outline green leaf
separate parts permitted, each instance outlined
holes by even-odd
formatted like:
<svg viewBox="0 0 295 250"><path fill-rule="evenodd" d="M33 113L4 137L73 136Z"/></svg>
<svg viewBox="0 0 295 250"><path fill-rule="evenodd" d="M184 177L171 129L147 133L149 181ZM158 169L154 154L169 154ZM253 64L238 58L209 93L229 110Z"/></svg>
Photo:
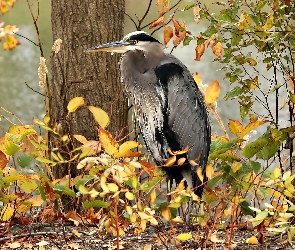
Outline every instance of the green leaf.
<svg viewBox="0 0 295 250"><path fill-rule="evenodd" d="M75 198L76 197L76 193L70 189L60 184L58 184L53 188L55 192L56 191L60 191L70 196Z"/></svg>
<svg viewBox="0 0 295 250"><path fill-rule="evenodd" d="M250 143L245 146L242 152L242 155L246 157L246 158L250 158L254 156L256 154L266 145L267 145L268 141L267 139L258 139Z"/></svg>
<svg viewBox="0 0 295 250"><path fill-rule="evenodd" d="M139 184L137 177L135 176L130 177L128 180L123 181L132 188L135 189L139 189L140 187L140 182Z"/></svg>
<svg viewBox="0 0 295 250"><path fill-rule="evenodd" d="M106 208L108 207L108 203L105 202L100 200L94 200L96 201L89 202L87 201L83 203L83 207L85 211L86 210L93 207L97 207Z"/></svg>
<svg viewBox="0 0 295 250"><path fill-rule="evenodd" d="M42 163L56 165L56 163L55 162L42 157L37 157L36 160Z"/></svg>
<svg viewBox="0 0 295 250"><path fill-rule="evenodd" d="M163 177L153 177L152 179L144 182L141 186L141 187L146 194L150 192L153 187L163 179Z"/></svg>
<svg viewBox="0 0 295 250"><path fill-rule="evenodd" d="M24 168L30 165L30 164L34 159L34 157L26 153L21 153L23 154L19 154L17 158L17 163L18 163L20 167Z"/></svg>
<svg viewBox="0 0 295 250"><path fill-rule="evenodd" d="M261 151L257 153L257 156L262 159L267 160L274 156L279 149L280 145L280 142L278 141L271 141L273 142L269 142L269 144L261 149Z"/></svg>
<svg viewBox="0 0 295 250"><path fill-rule="evenodd" d="M4 146L5 147L3 151L5 153L10 156L11 156L17 153L18 151L19 153L20 147L21 146L19 146L14 143L10 141L5 141Z"/></svg>
<svg viewBox="0 0 295 250"><path fill-rule="evenodd" d="M256 8L256 12L258 12L264 7L267 2L266 0L260 0Z"/></svg>
<svg viewBox="0 0 295 250"><path fill-rule="evenodd" d="M240 103L240 114L242 121L244 120L246 116L249 112L251 107L252 107L253 103L254 102L250 102L247 104Z"/></svg>
<svg viewBox="0 0 295 250"><path fill-rule="evenodd" d="M196 6L196 4L195 3L191 3L191 4L186 5L184 9L185 11L190 9Z"/></svg>
<svg viewBox="0 0 295 250"><path fill-rule="evenodd" d="M243 93L243 91L241 87L237 86L235 87L226 93L225 98L227 100L230 98L239 96L239 95Z"/></svg>
<svg viewBox="0 0 295 250"><path fill-rule="evenodd" d="M247 215L254 216L254 211L248 207L251 205L246 201L242 201L244 202L239 203L239 207L240 206L242 211L244 215Z"/></svg>
<svg viewBox="0 0 295 250"><path fill-rule="evenodd" d="M183 46L185 46L189 45L190 41L194 39L193 38L189 36L186 36L183 41Z"/></svg>
<svg viewBox="0 0 295 250"><path fill-rule="evenodd" d="M255 173L256 174L258 174L261 168L261 163L259 162L250 161L250 165L253 170Z"/></svg>

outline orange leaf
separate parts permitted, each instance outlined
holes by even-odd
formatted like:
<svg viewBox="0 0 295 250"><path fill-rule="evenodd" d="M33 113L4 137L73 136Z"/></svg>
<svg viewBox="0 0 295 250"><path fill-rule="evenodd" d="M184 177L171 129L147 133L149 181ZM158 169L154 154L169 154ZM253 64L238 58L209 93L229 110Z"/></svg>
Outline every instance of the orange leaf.
<svg viewBox="0 0 295 250"><path fill-rule="evenodd" d="M165 26L164 29L164 46L168 45L167 44L173 36L173 28L170 26Z"/></svg>
<svg viewBox="0 0 295 250"><path fill-rule="evenodd" d="M72 136L80 142L80 143L85 144L88 142L86 138L84 136L80 135L74 135Z"/></svg>
<svg viewBox="0 0 295 250"><path fill-rule="evenodd" d="M208 85L205 96L205 102L208 104L213 104L218 98L220 94L220 88L219 83L216 79L215 81L213 81Z"/></svg>
<svg viewBox="0 0 295 250"><path fill-rule="evenodd" d="M210 178L211 180L214 174L214 170L211 164L207 164L206 167L206 175L210 181Z"/></svg>
<svg viewBox="0 0 295 250"><path fill-rule="evenodd" d="M200 10L199 6L195 6L193 9L194 19L194 21L198 24L200 21L199 17L198 19Z"/></svg>
<svg viewBox="0 0 295 250"><path fill-rule="evenodd" d="M161 26L165 25L164 18L164 16L159 17L158 19L156 19L150 24L149 29L151 29L157 26Z"/></svg>
<svg viewBox="0 0 295 250"><path fill-rule="evenodd" d="M164 164L165 167L170 167L174 165L176 161L176 159L177 159L175 155L173 155L173 156L167 159Z"/></svg>
<svg viewBox="0 0 295 250"><path fill-rule="evenodd" d="M199 178L202 183L204 178L202 171L202 168L200 167L198 167L197 172L196 170L197 175Z"/></svg>
<svg viewBox="0 0 295 250"><path fill-rule="evenodd" d="M187 159L183 157L177 160L177 165L181 165L180 166L184 164L186 160Z"/></svg>
<svg viewBox="0 0 295 250"><path fill-rule="evenodd" d="M101 127L98 131L98 134L100 141L101 144L107 154L112 155L118 152L118 145L117 143L110 133L106 130L102 128Z"/></svg>
<svg viewBox="0 0 295 250"><path fill-rule="evenodd" d="M215 43L215 44L211 46L213 53L219 58L221 58L222 54L222 49L223 51L222 44L219 42Z"/></svg>
<svg viewBox="0 0 295 250"><path fill-rule="evenodd" d="M241 132L239 138L241 139L247 134L259 126L260 126L266 123L266 121L260 121L258 120L252 123L249 123Z"/></svg>
<svg viewBox="0 0 295 250"><path fill-rule="evenodd" d="M5 168L8 162L8 161L5 154L1 151L0 152L0 169L1 169Z"/></svg>
<svg viewBox="0 0 295 250"><path fill-rule="evenodd" d="M84 104L84 98L82 97L76 97L72 99L69 102L67 107L68 111L69 112L73 112L77 110L78 108Z"/></svg>
<svg viewBox="0 0 295 250"><path fill-rule="evenodd" d="M204 53L205 49L205 44L203 43L201 44L200 44L195 48L196 56L195 60L200 61L201 58Z"/></svg>
<svg viewBox="0 0 295 250"><path fill-rule="evenodd" d="M243 126L239 121L235 120L229 119L228 126L232 134L237 135L235 136L239 136L239 135L243 129Z"/></svg>
<svg viewBox="0 0 295 250"><path fill-rule="evenodd" d="M162 215L165 220L169 221L171 218L171 212L169 207L164 207L162 210Z"/></svg>

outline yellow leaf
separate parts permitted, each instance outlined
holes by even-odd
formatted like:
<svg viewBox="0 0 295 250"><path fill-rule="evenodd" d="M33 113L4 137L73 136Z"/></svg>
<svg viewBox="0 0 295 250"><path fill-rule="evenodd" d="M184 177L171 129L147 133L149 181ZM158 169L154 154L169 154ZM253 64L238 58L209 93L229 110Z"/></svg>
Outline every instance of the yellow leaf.
<svg viewBox="0 0 295 250"><path fill-rule="evenodd" d="M266 31L273 27L273 19L274 19L273 15L270 15L266 21L265 25L261 27L264 28L262 29Z"/></svg>
<svg viewBox="0 0 295 250"><path fill-rule="evenodd" d="M154 206L156 202L156 196L157 198L156 191L157 190L153 189L150 195L150 201L152 206Z"/></svg>
<svg viewBox="0 0 295 250"><path fill-rule="evenodd" d="M172 222L177 223L183 223L184 222L182 218L181 217L178 217L171 219Z"/></svg>
<svg viewBox="0 0 295 250"><path fill-rule="evenodd" d="M246 240L246 243L251 244L258 244L259 243L256 237L254 236L252 236Z"/></svg>
<svg viewBox="0 0 295 250"><path fill-rule="evenodd" d="M199 85L201 82L201 78L199 73L197 71L193 76L194 79L197 85Z"/></svg>
<svg viewBox="0 0 295 250"><path fill-rule="evenodd" d="M0 220L4 221L8 221L13 215L15 210L13 205L11 204L5 204L2 208L0 214Z"/></svg>
<svg viewBox="0 0 295 250"><path fill-rule="evenodd" d="M126 208L127 213L130 215L134 214L133 213L133 211L131 207L127 205Z"/></svg>
<svg viewBox="0 0 295 250"><path fill-rule="evenodd" d="M214 174L214 170L211 164L207 164L206 167L206 175L210 181L210 178L211 180Z"/></svg>
<svg viewBox="0 0 295 250"><path fill-rule="evenodd" d="M98 134L100 141L101 144L107 154L112 155L118 152L118 145L117 143L110 133L102 128L100 128L98 132Z"/></svg>
<svg viewBox="0 0 295 250"><path fill-rule="evenodd" d="M200 167L198 167L197 172L196 171L198 178L199 176L200 181L203 182L204 177L202 172L202 168Z"/></svg>
<svg viewBox="0 0 295 250"><path fill-rule="evenodd" d="M240 139L243 139L243 137L256 128L266 123L266 121L261 121L257 120L257 121L250 123L242 130L239 136Z"/></svg>
<svg viewBox="0 0 295 250"><path fill-rule="evenodd" d="M149 220L151 224L156 225L158 225L158 221L153 217L152 216Z"/></svg>
<svg viewBox="0 0 295 250"><path fill-rule="evenodd" d="M8 243L8 247L11 249L14 249L22 247L20 246L22 245L18 242L14 242L12 243Z"/></svg>
<svg viewBox="0 0 295 250"><path fill-rule="evenodd" d="M130 218L130 222L133 223L135 223L137 218L136 214L134 213L132 214L131 214Z"/></svg>
<svg viewBox="0 0 295 250"><path fill-rule="evenodd" d="M242 167L242 163L240 162L235 161L232 165L232 167L231 167L233 172L235 173L236 172Z"/></svg>
<svg viewBox="0 0 295 250"><path fill-rule="evenodd" d="M141 222L141 228L143 232L146 228L147 221L145 220L141 220L140 224Z"/></svg>
<svg viewBox="0 0 295 250"><path fill-rule="evenodd" d="M276 167L274 170L273 176L274 174L274 179L276 179L281 175L281 171L280 167Z"/></svg>
<svg viewBox="0 0 295 250"><path fill-rule="evenodd" d="M89 190L84 186L83 185L79 185L78 189L81 194L89 194Z"/></svg>
<svg viewBox="0 0 295 250"><path fill-rule="evenodd" d="M179 234L176 238L181 241L186 241L192 238L192 234L190 233L182 233L184 234Z"/></svg>
<svg viewBox="0 0 295 250"><path fill-rule="evenodd" d="M75 236L79 237L83 234L81 233L76 230L72 230L72 232ZM77 249L78 249L78 248L77 247Z"/></svg>
<svg viewBox="0 0 295 250"><path fill-rule="evenodd" d="M67 108L69 113L72 112L76 111L78 108L84 104L84 98L82 97L76 97L72 99L71 99L68 104Z"/></svg>
<svg viewBox="0 0 295 250"><path fill-rule="evenodd" d="M92 106L87 106L87 107L91 112L94 116L95 121L101 126L99 127L105 128L109 125L110 121L108 114L103 110L99 108Z"/></svg>
<svg viewBox="0 0 295 250"><path fill-rule="evenodd" d="M138 157L142 156L142 154L138 152L131 151L130 149L135 148L141 145L139 143L135 141L125 141L119 148L119 152L118 152L113 155L117 158L124 157Z"/></svg>
<svg viewBox="0 0 295 250"><path fill-rule="evenodd" d="M128 192L125 193L125 197L129 200L132 201L130 200L134 200L135 196L134 198L134 194L128 191Z"/></svg>
<svg viewBox="0 0 295 250"><path fill-rule="evenodd" d="M214 81L212 81L208 86L206 90L205 98L205 102L208 104L213 104L218 98L220 94L220 86L218 81L216 80Z"/></svg>
<svg viewBox="0 0 295 250"><path fill-rule="evenodd" d="M108 188L111 192L115 192L118 191L119 188L118 187L115 183L108 183L107 188L108 186Z"/></svg>
<svg viewBox="0 0 295 250"><path fill-rule="evenodd" d="M108 193L109 191L109 189L106 184L106 177L102 175L101 178L101 182L100 180L101 187L105 193Z"/></svg>
<svg viewBox="0 0 295 250"><path fill-rule="evenodd" d="M175 202L173 203L171 203L167 206L170 208L179 208L181 205L181 203Z"/></svg>
<svg viewBox="0 0 295 250"><path fill-rule="evenodd" d="M140 216L141 220L146 220L151 218L151 216L146 214L146 213L138 211L138 215Z"/></svg>
<svg viewBox="0 0 295 250"><path fill-rule="evenodd" d="M38 187L38 186L34 180L30 179L23 177L25 178L23 178L19 180L18 180L17 184L25 193L29 193L35 191Z"/></svg>
<svg viewBox="0 0 295 250"><path fill-rule="evenodd" d="M165 220L169 221L171 218L171 212L169 207L164 207L162 210L162 216Z"/></svg>
<svg viewBox="0 0 295 250"><path fill-rule="evenodd" d="M243 126L239 121L235 120L229 119L228 126L232 134L236 135L237 137L240 134L243 129Z"/></svg>

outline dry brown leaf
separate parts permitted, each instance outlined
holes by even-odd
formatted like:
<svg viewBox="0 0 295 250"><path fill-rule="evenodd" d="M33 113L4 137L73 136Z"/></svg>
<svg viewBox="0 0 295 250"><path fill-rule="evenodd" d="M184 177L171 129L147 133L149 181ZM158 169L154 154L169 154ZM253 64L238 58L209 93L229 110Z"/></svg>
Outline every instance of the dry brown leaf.
<svg viewBox="0 0 295 250"><path fill-rule="evenodd" d="M215 43L215 44L211 46L213 53L219 58L223 57L222 56L222 53L223 49L222 44L219 42Z"/></svg>
<svg viewBox="0 0 295 250"><path fill-rule="evenodd" d="M294 74L291 72L286 72L287 79L290 87L291 92L292 91L294 91Z"/></svg>
<svg viewBox="0 0 295 250"><path fill-rule="evenodd" d="M156 19L150 24L149 29L151 29L158 26L162 26L165 25L164 18L164 16L160 16L160 17Z"/></svg>
<svg viewBox="0 0 295 250"><path fill-rule="evenodd" d="M203 43L201 44L199 44L195 49L196 56L195 59L196 61L200 61L201 58L204 53L205 49L205 44Z"/></svg>
<svg viewBox="0 0 295 250"><path fill-rule="evenodd" d="M165 26L164 29L164 44L165 48L166 46L173 36L173 28L170 26Z"/></svg>

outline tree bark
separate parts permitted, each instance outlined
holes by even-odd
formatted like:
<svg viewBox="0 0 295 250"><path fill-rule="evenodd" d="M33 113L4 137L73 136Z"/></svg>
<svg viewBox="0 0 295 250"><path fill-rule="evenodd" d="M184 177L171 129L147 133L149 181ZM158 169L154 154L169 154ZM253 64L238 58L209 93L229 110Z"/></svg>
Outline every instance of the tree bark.
<svg viewBox="0 0 295 250"><path fill-rule="evenodd" d="M119 135L121 130L127 125L127 103L123 93L120 81L120 73L118 69L118 64L119 56L106 53L85 53L84 50L95 45L121 39L124 31L124 13L125 1L119 0L52 0L52 22L53 40L62 39L62 44L61 49L58 54L54 54L51 60L50 102L51 122L52 126L56 128L61 135L70 135L77 134L85 136L89 140L97 140L97 124L94 119L92 113L88 110L86 106L90 105L102 108L111 116L111 123L108 129L114 136ZM57 178L61 178L67 175L72 178L78 175L75 163L71 165L58 165L53 168L53 175ZM67 106L69 101L73 98L79 96L84 97L86 104L68 115ZM50 138L51 147L62 147L60 142L51 135ZM78 145L77 140L71 139L70 150ZM68 198L64 197L63 203L69 203ZM69 204L65 207L66 211L72 207ZM69 150L68 146L63 149Z"/></svg>

